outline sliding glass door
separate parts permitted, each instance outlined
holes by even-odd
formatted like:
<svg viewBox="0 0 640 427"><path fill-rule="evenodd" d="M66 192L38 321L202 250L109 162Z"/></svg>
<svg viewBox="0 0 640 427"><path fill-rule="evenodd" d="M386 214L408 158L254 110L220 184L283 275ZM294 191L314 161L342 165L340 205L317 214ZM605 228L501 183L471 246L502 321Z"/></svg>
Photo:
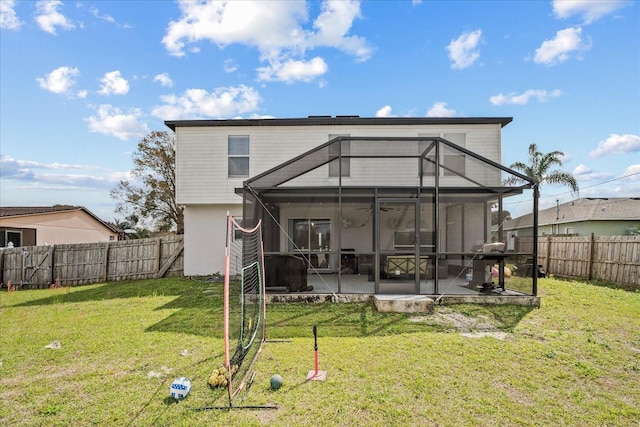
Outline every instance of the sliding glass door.
<svg viewBox="0 0 640 427"><path fill-rule="evenodd" d="M289 234L291 237L289 244L289 251L301 254L308 262L310 266L316 269L332 269L329 253L331 250L331 220L327 218L296 218L289 220Z"/></svg>

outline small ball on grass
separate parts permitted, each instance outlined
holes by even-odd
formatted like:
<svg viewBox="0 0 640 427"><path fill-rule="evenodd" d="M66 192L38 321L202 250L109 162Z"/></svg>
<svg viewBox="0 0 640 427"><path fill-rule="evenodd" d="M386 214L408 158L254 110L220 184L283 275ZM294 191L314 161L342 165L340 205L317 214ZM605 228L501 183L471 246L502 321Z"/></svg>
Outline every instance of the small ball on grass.
<svg viewBox="0 0 640 427"><path fill-rule="evenodd" d="M281 388L283 384L283 379L281 375L277 374L276 374L271 377L270 381L270 385L272 390L277 390Z"/></svg>

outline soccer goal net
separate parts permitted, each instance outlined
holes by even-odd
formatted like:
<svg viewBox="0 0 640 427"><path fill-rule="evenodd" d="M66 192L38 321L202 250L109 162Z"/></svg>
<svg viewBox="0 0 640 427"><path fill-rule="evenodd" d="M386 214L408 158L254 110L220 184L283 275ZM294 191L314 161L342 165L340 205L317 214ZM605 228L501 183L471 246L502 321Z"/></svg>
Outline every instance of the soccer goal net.
<svg viewBox="0 0 640 427"><path fill-rule="evenodd" d="M253 365L263 346L265 339L265 303L264 260L261 227L261 221L254 228L245 228L230 215L228 215L224 284L224 321L225 365L228 375L228 388L230 403L249 381Z"/></svg>

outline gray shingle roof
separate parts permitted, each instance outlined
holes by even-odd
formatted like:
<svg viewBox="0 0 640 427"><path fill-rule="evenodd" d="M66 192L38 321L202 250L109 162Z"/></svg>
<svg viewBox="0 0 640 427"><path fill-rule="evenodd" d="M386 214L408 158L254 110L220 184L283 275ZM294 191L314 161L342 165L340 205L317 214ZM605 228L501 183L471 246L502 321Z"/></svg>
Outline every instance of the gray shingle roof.
<svg viewBox="0 0 640 427"><path fill-rule="evenodd" d="M539 216L538 220L540 226L544 225L573 222L619 220L636 220L640 221L640 198L578 198L578 199L549 208L539 211ZM533 214L528 214L505 222L504 228L509 229L533 226Z"/></svg>
<svg viewBox="0 0 640 427"><path fill-rule="evenodd" d="M11 217L36 215L81 210L85 212L108 228L112 231L117 233L119 232L118 228L111 224L104 221L82 206L60 205L56 205L52 206L33 206L25 207L27 206L9 207L0 207L0 217Z"/></svg>
<svg viewBox="0 0 640 427"><path fill-rule="evenodd" d="M53 206L34 206L26 207L22 206L16 207L0 207L0 217L8 217L30 215L52 213L75 210L84 209L80 206L60 205Z"/></svg>

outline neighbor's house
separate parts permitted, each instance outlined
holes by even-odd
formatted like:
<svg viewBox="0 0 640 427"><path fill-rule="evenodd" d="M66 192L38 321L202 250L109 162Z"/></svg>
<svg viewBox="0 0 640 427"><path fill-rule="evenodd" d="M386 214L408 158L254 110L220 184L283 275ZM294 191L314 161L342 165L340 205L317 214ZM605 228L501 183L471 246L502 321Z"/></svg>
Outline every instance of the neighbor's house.
<svg viewBox="0 0 640 427"><path fill-rule="evenodd" d="M506 240L502 230L491 233L492 210L502 210L504 200L524 194L531 196L533 212L537 212L537 189L533 181L501 165L502 128L511 122L512 118L361 118L357 116L311 116L307 118L281 119L196 120L165 121L176 137L176 199L184 209L185 227L184 275L206 275L224 271L226 212L242 218L247 226L262 220L268 277L279 259L295 257L302 260L318 286L334 291L376 293L404 291L419 294L463 293L478 292L464 277L474 262L503 263L508 255L477 255L486 243ZM512 175L524 180L524 185L506 186L502 183ZM532 279L524 293L535 294L536 277ZM510 254L516 257L531 257L536 254Z"/></svg>
<svg viewBox="0 0 640 427"><path fill-rule="evenodd" d="M587 236L591 234L595 236L612 236L636 234L640 234L640 198L580 198L539 211L538 236L551 235ZM534 235L532 226L533 218L532 214L528 214L506 221L503 226L503 230L507 233L511 247L516 237L530 237Z"/></svg>
<svg viewBox="0 0 640 427"><path fill-rule="evenodd" d="M84 207L76 206L57 205L46 207L0 207L0 247L14 246L12 247L97 242L118 240L119 230L114 226L103 221Z"/></svg>

